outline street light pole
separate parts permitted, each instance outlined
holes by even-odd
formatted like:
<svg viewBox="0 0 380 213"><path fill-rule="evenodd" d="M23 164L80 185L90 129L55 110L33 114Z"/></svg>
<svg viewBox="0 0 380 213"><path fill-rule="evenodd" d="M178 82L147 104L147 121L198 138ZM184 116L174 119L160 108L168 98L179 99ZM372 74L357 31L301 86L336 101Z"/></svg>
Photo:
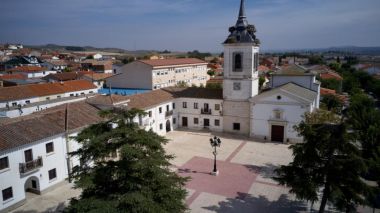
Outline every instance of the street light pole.
<svg viewBox="0 0 380 213"><path fill-rule="evenodd" d="M217 176L219 172L218 171L216 165L216 159L217 151L216 147L220 147L221 143L221 141L219 137L218 139L215 135L213 138L210 138L210 143L211 145L214 149L213 153L214 157L214 167L212 172L211 173L212 175Z"/></svg>

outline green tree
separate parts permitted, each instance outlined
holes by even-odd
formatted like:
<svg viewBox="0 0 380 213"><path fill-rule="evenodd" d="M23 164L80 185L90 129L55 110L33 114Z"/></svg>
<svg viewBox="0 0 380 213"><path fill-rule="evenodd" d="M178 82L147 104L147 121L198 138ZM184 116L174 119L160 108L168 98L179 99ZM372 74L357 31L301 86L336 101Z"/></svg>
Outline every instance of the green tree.
<svg viewBox="0 0 380 213"><path fill-rule="evenodd" d="M72 199L65 212L150 212L184 212L186 208L184 201L187 191L183 188L187 179L180 177L169 169L170 165L169 160L174 157L166 154L162 145L168 141L152 131L146 131L140 128L133 122L133 118L145 115L142 111L133 109L128 111L115 109L103 113L107 120L84 129L75 139L81 144L81 148L70 154L80 160L81 166L73 169L72 177L74 178L76 186L83 190L80 198ZM110 157L117 152L117 157Z"/></svg>
<svg viewBox="0 0 380 213"><path fill-rule="evenodd" d="M309 56L309 64L311 65L315 65L324 64L323 59L321 55L311 55L313 56Z"/></svg>
<svg viewBox="0 0 380 213"><path fill-rule="evenodd" d="M213 89L222 89L222 84L220 83L207 83L206 86L206 88Z"/></svg>
<svg viewBox="0 0 380 213"><path fill-rule="evenodd" d="M327 110L332 111L336 113L340 113L342 109L343 105L342 101L335 95L331 94L326 95L322 96L321 103L322 103L326 106Z"/></svg>
<svg viewBox="0 0 380 213"><path fill-rule="evenodd" d="M318 112L305 115L305 119L295 128L304 139L304 143L296 144L289 147L293 152L294 160L288 165L282 166L275 170L277 177L273 177L282 185L285 185L291 188L290 192L295 194L298 199L314 202L321 200L321 204L319 210L320 213L324 212L328 200L335 205L339 210L344 210L348 212L354 211L357 205L364 202L362 196L365 192L366 186L359 177L365 168L361 159L359 150L348 136L345 123L338 122L338 120L334 114L323 112L323 113ZM318 194L322 189L322 198L320 199Z"/></svg>
<svg viewBox="0 0 380 213"><path fill-rule="evenodd" d="M261 90L265 82L265 77L264 76L260 76L259 79L259 87Z"/></svg>
<svg viewBox="0 0 380 213"><path fill-rule="evenodd" d="M334 90L338 92L341 92L341 86L342 82L336 79L332 79L334 78L330 79L320 79L321 83L321 87L322 87Z"/></svg>
<svg viewBox="0 0 380 213"><path fill-rule="evenodd" d="M215 76L215 71L213 70L209 70L207 73L208 75L212 77L213 76Z"/></svg>
<svg viewBox="0 0 380 213"><path fill-rule="evenodd" d="M88 59L94 59L94 56L93 55L89 55L85 58Z"/></svg>
<svg viewBox="0 0 380 213"><path fill-rule="evenodd" d="M188 83L184 82L185 81L181 81L177 83L176 86L177 87L184 88L189 87Z"/></svg>

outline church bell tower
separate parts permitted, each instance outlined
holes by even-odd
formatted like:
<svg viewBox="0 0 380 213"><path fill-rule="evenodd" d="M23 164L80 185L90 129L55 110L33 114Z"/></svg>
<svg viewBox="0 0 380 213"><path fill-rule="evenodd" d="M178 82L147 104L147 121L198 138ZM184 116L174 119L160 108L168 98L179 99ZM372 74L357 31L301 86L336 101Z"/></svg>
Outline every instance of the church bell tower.
<svg viewBox="0 0 380 213"><path fill-rule="evenodd" d="M245 1L241 0L238 19L235 25L229 28L230 34L223 44L224 46L224 71L223 92L224 100L237 101L245 101L258 94L259 86L258 74L259 56L259 45L260 43L255 34L256 30L254 25L248 24L245 12Z"/></svg>
<svg viewBox="0 0 380 213"><path fill-rule="evenodd" d="M224 46L224 69L223 92L223 128L224 132L236 134L250 135L251 115L250 104L249 99L257 95L259 88L258 70L259 58L259 41L255 35L256 30L254 26L249 24L248 23L245 12L245 1L241 0L240 5L240 9L238 19L235 25L229 28L230 34L223 44Z"/></svg>

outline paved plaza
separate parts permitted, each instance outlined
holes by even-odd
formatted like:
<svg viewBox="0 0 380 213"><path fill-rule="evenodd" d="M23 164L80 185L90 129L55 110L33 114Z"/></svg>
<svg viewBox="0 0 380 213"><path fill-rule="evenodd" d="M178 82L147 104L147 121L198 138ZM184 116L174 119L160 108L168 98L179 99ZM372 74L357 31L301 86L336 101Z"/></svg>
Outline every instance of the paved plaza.
<svg viewBox="0 0 380 213"><path fill-rule="evenodd" d="M297 212L307 212L308 208L306 204L295 200L294 196L290 195L287 188L277 185L271 178L273 175L273 170L280 165L288 164L292 159L292 154L287 145L275 143L256 142L249 138L219 133L178 131L167 134L167 138L171 141L165 146L168 153L176 155L171 163L176 167L179 174L183 176L191 177L191 180L187 183L188 195L186 202L191 210L191 212ZM221 138L223 144L218 148L217 163L219 172L218 176L209 175L213 168L213 161L212 148L208 139L215 135Z"/></svg>
<svg viewBox="0 0 380 213"><path fill-rule="evenodd" d="M294 196L289 193L289 189L279 185L271 179L274 169L281 165L288 164L292 159L292 154L287 145L278 143L260 142L240 136L218 133L187 131L173 131L167 135L169 142L164 146L168 153L176 156L172 161L173 169L182 176L192 177L186 186L188 193L186 202L191 212L199 213L204 212L233 213L231 212L246 213L256 213L266 212L270 213L303 212L310 212L309 207L305 202L297 201ZM58 212L63 209L71 197L79 196L80 190L72 189L72 184L67 183L41 196L28 194L27 203L12 212L20 213L53 212ZM219 175L214 177L210 174L213 168L213 151L209 139L215 135L223 141L218 149L217 164ZM372 212L369 208L359 212ZM318 208L320 204L315 204L313 208Z"/></svg>

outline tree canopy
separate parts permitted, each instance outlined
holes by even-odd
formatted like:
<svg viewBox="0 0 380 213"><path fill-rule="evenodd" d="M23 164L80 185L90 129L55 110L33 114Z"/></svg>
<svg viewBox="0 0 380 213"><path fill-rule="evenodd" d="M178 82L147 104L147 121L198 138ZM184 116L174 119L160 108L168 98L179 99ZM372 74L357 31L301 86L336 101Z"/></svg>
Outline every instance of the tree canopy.
<svg viewBox="0 0 380 213"><path fill-rule="evenodd" d="M141 130L132 120L137 116L143 116L144 112L137 110L113 110L101 113L109 119L103 122L93 125L85 129L75 138L82 147L70 155L79 158L81 165L73 169L72 176L75 180L75 185L83 190L80 198L72 200L65 212L183 212L187 209L184 203L186 192L184 185L187 179L179 176L169 169L169 160L174 157L166 154L162 145L168 141L152 131Z"/></svg>
<svg viewBox="0 0 380 213"><path fill-rule="evenodd" d="M276 170L277 177L273 177L282 185L285 185L291 188L290 192L295 194L297 198L313 202L320 201L321 203L319 212L323 212L328 201L332 202L339 210L353 211L358 204L365 203L362 196L365 192L366 186L360 178L360 174L364 171L365 166L360 156L360 152L357 146L351 140L346 130L346 124L339 122L339 118L328 112L319 111L305 116L307 117L295 128L304 139L304 143L296 144L290 146L293 152L294 160L288 165L282 166ZM319 198L319 193L322 189L322 199Z"/></svg>

